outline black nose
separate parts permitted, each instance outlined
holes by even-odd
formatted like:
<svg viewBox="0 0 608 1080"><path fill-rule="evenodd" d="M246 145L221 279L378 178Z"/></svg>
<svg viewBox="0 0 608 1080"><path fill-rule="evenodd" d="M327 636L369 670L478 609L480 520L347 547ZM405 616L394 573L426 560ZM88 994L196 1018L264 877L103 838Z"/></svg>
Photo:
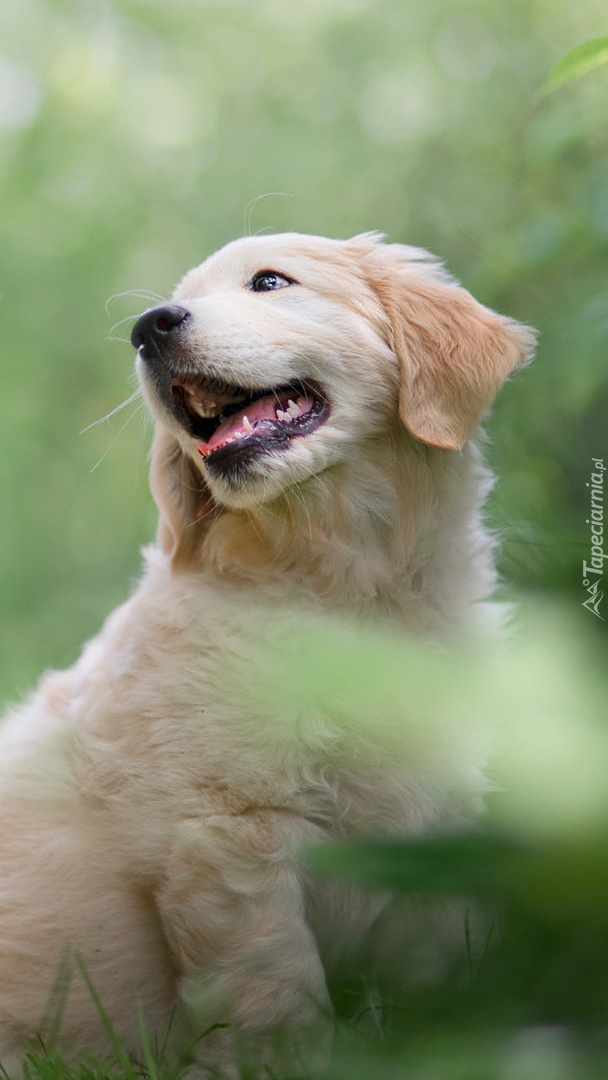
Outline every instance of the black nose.
<svg viewBox="0 0 608 1080"><path fill-rule="evenodd" d="M158 346L166 343L171 333L187 319L190 315L189 311L180 305L165 305L147 311L136 321L131 333L131 343L137 349L148 346L153 343Z"/></svg>

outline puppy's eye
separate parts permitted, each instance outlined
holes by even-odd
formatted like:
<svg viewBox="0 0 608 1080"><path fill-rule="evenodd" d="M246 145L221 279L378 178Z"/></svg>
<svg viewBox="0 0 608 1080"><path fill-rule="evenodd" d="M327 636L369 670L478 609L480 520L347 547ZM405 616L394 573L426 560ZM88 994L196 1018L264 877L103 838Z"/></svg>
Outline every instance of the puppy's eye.
<svg viewBox="0 0 608 1080"><path fill-rule="evenodd" d="M268 270L264 270L254 274L249 284L250 291L259 292L264 292L279 289L295 284L294 280L274 271Z"/></svg>

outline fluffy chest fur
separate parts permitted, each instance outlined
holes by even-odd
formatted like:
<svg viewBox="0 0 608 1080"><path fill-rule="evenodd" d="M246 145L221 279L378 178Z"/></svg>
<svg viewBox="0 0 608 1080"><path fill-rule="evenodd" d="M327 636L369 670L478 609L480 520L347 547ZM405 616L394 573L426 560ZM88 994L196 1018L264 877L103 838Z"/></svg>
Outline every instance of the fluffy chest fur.
<svg viewBox="0 0 608 1080"><path fill-rule="evenodd" d="M282 691L280 666L286 643L316 629L330 634L335 614L294 582L287 594L262 595L257 587L213 573L174 575L167 560L151 549L146 576L133 598L111 615L100 636L89 643L72 671L50 675L42 692L45 706L36 732L21 710L3 734L15 760L12 779L26 799L47 799L50 811L68 812L76 828L109 829L129 865L145 874L161 874L176 829L184 818L278 810L309 822L319 839L382 830L412 832L444 822L451 826L475 812L485 783L481 770L483 750L472 745L461 773L463 731L439 748L408 740L407 724L395 745L394 730L380 714L358 725L340 711L311 709ZM361 604L368 624L373 603ZM471 782L471 766L478 768L478 785ZM404 688L403 713L409 709ZM444 765L452 753L453 768Z"/></svg>

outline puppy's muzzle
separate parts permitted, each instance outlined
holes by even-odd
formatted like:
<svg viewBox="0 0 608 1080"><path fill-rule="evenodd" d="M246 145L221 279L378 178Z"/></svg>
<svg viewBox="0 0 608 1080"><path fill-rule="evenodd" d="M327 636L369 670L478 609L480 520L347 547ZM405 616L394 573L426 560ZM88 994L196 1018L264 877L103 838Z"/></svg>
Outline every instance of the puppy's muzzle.
<svg viewBox="0 0 608 1080"><path fill-rule="evenodd" d="M214 366L193 357L188 331L192 325L191 311L181 305L169 304L145 311L132 328L131 341L146 365L147 376L164 408L198 444L197 450L216 471L234 463L235 455L239 458L241 471L245 459L250 463L262 454L285 452L294 440L311 434L327 420L330 410L325 394L316 383L300 379L274 386L235 385L216 373Z"/></svg>

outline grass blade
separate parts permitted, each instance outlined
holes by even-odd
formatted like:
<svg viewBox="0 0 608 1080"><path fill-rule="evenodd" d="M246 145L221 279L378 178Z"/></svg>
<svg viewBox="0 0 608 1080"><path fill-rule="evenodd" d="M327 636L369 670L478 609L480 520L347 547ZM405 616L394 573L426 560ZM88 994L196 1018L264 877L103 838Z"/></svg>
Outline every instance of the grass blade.
<svg viewBox="0 0 608 1080"><path fill-rule="evenodd" d="M108 1014L105 1009L91 978L85 963L80 953L76 951L74 955L75 961L99 1014L113 1049L127 1076L135 1080L136 1075L131 1062L124 1050Z"/></svg>

